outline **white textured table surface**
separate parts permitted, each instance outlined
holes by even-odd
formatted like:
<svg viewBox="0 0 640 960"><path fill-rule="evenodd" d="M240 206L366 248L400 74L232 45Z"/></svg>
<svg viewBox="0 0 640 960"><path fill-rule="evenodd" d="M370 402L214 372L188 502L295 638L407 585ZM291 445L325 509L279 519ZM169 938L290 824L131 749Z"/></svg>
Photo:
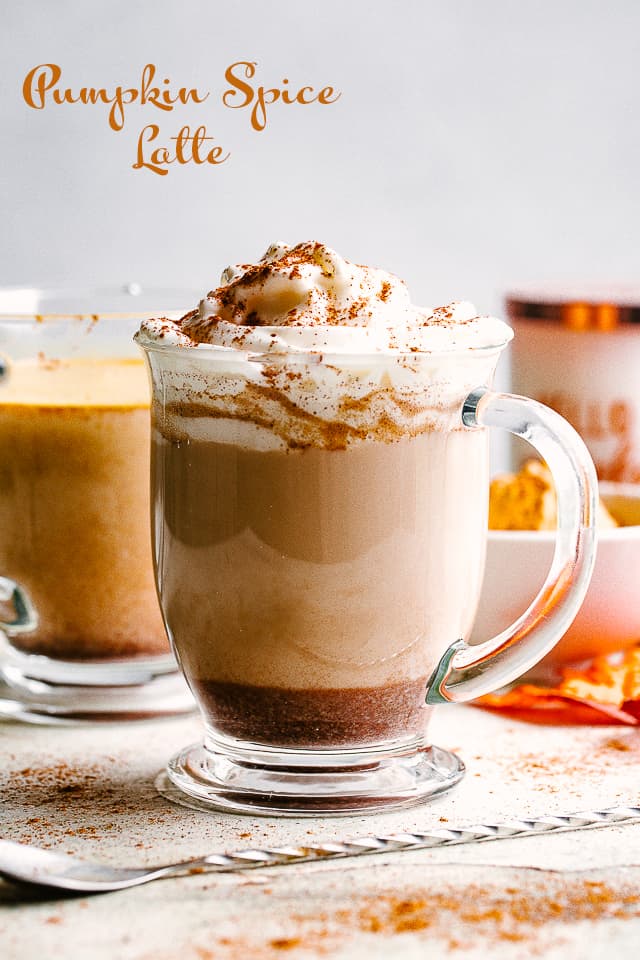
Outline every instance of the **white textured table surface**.
<svg viewBox="0 0 640 960"><path fill-rule="evenodd" d="M634 955L640 943L640 824L375 857L250 871L243 875L198 875L159 882L125 892L86 898L25 900L24 894L0 880L0 954L4 960L59 957L69 960L146 960L287 957L500 957L600 958L616 950L621 957ZM156 793L153 779L171 753L200 734L194 718L68 729L0 723L0 835L122 865L152 864L222 850L414 830L640 803L640 730L617 727L577 728L536 727L468 708L450 707L437 710L432 729L435 743L457 750L467 765L467 776L454 791L422 807L380 816L308 820L245 817L202 813L174 805Z"/></svg>

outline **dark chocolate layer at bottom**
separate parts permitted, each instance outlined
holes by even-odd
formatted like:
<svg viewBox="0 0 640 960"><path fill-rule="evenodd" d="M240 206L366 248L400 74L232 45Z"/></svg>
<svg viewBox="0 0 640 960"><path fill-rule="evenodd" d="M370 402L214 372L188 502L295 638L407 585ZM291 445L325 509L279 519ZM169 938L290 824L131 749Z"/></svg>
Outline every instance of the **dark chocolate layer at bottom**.
<svg viewBox="0 0 640 960"><path fill-rule="evenodd" d="M396 682L369 688L323 689L290 689L254 686L205 680L192 680L193 690L213 729L227 736L256 743L293 748L316 747L333 747L376 743L424 734L431 709L425 706L426 679Z"/></svg>

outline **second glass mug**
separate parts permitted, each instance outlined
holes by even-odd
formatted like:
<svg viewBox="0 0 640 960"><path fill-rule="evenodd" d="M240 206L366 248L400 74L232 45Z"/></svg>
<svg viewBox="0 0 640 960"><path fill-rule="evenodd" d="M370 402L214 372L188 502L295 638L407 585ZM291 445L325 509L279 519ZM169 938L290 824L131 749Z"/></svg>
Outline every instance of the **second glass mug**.
<svg viewBox="0 0 640 960"><path fill-rule="evenodd" d="M205 742L185 748L168 763L169 790L175 798L175 785L194 802L226 810L304 815L365 812L416 803L457 783L465 769L457 756L429 743L427 722L433 705L470 700L516 679L548 652L572 621L586 592L594 561L596 478L590 456L576 432L557 414L535 401L490 391L496 363L510 336L492 346L419 355L240 354L201 344L192 348L155 340L140 332L137 337L146 354L152 381L152 513L157 586L171 642L205 720ZM504 428L530 441L551 466L558 495L558 527L554 561L538 597L509 630L474 647L467 644L482 584L487 524L489 470L487 427ZM388 387L403 365L424 387L424 401L390 409ZM353 426L359 411L375 411L379 423L388 425L401 407L407 426L402 436L380 439ZM287 396L293 381L318 408L329 402L328 420L316 421ZM355 400L344 403L326 385L346 381Z"/></svg>
<svg viewBox="0 0 640 960"><path fill-rule="evenodd" d="M132 338L146 307L178 307L192 298L192 294L167 291L144 292L135 287L65 290L1 289L0 302L0 600L10 608L0 622L0 709L2 714L36 722L67 723L90 719L136 718L189 711L194 707L168 645L155 591L149 530L149 394L145 366Z"/></svg>

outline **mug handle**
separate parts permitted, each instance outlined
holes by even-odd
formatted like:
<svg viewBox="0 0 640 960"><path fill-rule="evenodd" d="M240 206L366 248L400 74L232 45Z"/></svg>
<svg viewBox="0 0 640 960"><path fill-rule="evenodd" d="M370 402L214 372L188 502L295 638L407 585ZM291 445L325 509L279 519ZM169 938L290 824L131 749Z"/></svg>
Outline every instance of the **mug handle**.
<svg viewBox="0 0 640 960"><path fill-rule="evenodd" d="M466 428L475 429L487 426L503 428L531 443L547 462L552 474L557 494L557 533L552 564L543 586L527 610L509 627L493 638L479 644L470 645L460 638L446 650L429 681L426 703L464 702L476 698L512 682L527 671L549 652L569 627L581 606L592 574L595 559L596 539L597 480L594 465L585 445L575 430L556 412L534 400L479 388L468 396L463 406L462 421Z"/></svg>
<svg viewBox="0 0 640 960"><path fill-rule="evenodd" d="M0 620L0 631L10 637L30 632L36 629L38 625L38 616L29 595L19 584L8 578L0 577L0 602L8 602L12 604L15 615L14 619L10 621Z"/></svg>

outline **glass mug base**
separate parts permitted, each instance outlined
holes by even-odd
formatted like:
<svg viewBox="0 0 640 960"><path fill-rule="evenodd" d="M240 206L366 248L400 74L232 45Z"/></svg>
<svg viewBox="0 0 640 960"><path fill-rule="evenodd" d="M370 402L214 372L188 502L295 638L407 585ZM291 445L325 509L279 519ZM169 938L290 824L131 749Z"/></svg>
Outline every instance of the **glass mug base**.
<svg viewBox="0 0 640 960"><path fill-rule="evenodd" d="M292 816L342 816L388 811L418 804L454 786L464 776L465 766L455 754L417 739L401 745L338 750L286 750L236 743L225 738L209 736L203 743L185 747L170 760L166 772L157 778L156 787L162 795L175 802L191 807L235 813Z"/></svg>
<svg viewBox="0 0 640 960"><path fill-rule="evenodd" d="M172 655L165 655L133 659L94 662L68 661L20 652L0 637L0 714L27 722L65 724L101 721L131 720L188 713L195 709L194 701Z"/></svg>

